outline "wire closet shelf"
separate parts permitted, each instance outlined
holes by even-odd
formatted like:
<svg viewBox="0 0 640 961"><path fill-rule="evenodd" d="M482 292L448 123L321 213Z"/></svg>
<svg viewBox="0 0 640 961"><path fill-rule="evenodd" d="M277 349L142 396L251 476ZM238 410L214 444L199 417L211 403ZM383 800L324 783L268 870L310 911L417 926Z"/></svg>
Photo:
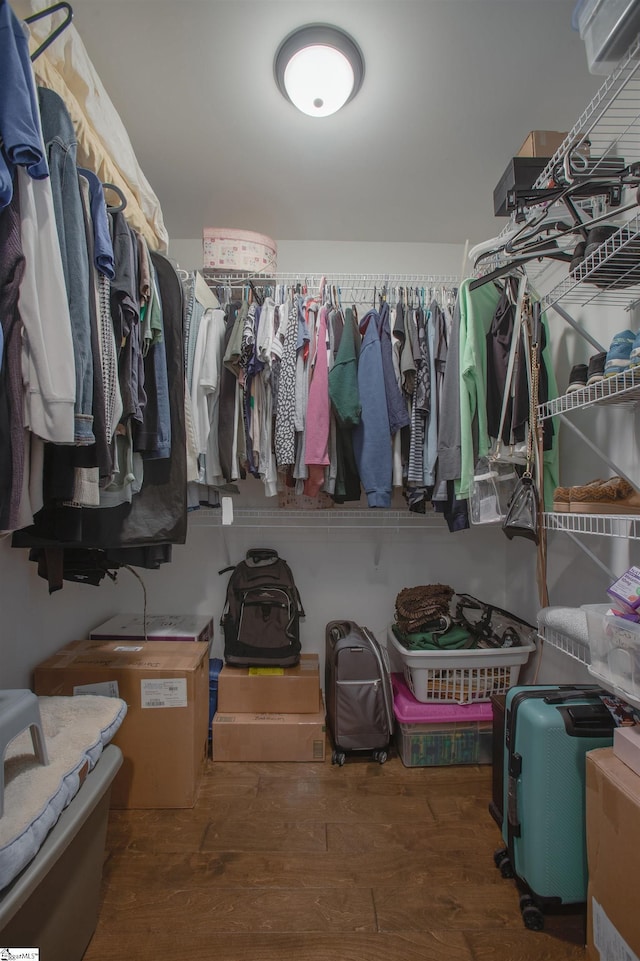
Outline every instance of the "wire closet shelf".
<svg viewBox="0 0 640 961"><path fill-rule="evenodd" d="M575 534L603 536L631 540L635 541L640 540L640 515L618 515L566 513L560 513L544 512L543 517L544 527L550 531L562 531Z"/></svg>
<svg viewBox="0 0 640 961"><path fill-rule="evenodd" d="M358 508L346 509L332 508L301 510L282 508L252 508L244 507L234 508L232 524L223 524L221 511L216 508L203 508L189 513L189 520L199 527L269 528L290 529L316 529L320 530L343 529L365 529L384 530L390 533L398 533L402 531L418 531L427 529L446 530L446 523L443 515L435 510L420 514L407 510Z"/></svg>
<svg viewBox="0 0 640 961"><path fill-rule="evenodd" d="M638 35L618 65L606 79L533 185L534 189L543 190L553 182L555 173L561 167L570 177L575 173L574 159L582 149L590 174L598 174L610 169L612 163L627 167L640 162L640 37ZM620 224L619 229L559 283L555 284L558 263L543 256L530 260L525 269L531 281L538 289L548 288L542 299L543 308L550 307L560 302L584 306L596 301L601 305L622 306L630 310L640 299L640 214L636 213L623 223L615 205L608 206L606 197L576 198L576 206L596 217L609 213L612 224ZM485 260L476 271L476 276L482 276L492 270L509 266L510 256L498 249L494 257ZM517 223L514 213L497 238L497 247L509 240ZM522 209L518 216L526 218L528 213L541 209L542 205ZM626 187L623 203L631 198Z"/></svg>
<svg viewBox="0 0 640 961"><path fill-rule="evenodd" d="M539 405L537 412L540 421L575 410L607 404L634 407L640 402L640 367L630 369L614 376L608 377Z"/></svg>
<svg viewBox="0 0 640 961"><path fill-rule="evenodd" d="M204 268L202 273L206 282L212 289L229 287L233 289L240 289L253 286L262 289L280 287L299 288L310 294L320 295L321 291L335 289L341 294L360 295L359 300L373 300L381 295L391 301L401 291L421 291L435 293L439 291L454 292L459 287L459 277L450 274L394 273L354 273L282 272L258 273L226 272Z"/></svg>

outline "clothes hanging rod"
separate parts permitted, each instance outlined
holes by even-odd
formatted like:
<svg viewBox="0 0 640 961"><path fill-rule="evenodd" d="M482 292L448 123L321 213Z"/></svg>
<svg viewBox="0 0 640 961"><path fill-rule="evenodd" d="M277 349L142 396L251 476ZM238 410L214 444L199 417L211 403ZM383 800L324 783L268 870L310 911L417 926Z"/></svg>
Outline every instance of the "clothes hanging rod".
<svg viewBox="0 0 640 961"><path fill-rule="evenodd" d="M251 283L262 286L279 284L283 285L298 284L313 288L320 288L321 284L364 290L374 286L390 288L408 286L434 286L459 287L459 278L454 275L398 274L385 273L375 274L354 273L346 274L312 274L301 272L258 274L240 274L234 273L224 274L204 268L203 275L211 285L226 286L245 286Z"/></svg>

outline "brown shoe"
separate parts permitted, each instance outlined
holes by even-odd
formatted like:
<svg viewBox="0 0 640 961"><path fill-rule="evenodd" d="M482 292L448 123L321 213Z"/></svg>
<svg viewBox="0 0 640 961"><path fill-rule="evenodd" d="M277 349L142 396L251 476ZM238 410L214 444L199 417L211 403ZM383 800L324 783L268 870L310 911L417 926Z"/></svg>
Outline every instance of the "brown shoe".
<svg viewBox="0 0 640 961"><path fill-rule="evenodd" d="M599 486L606 482L601 479L597 478L584 485L578 485L571 487L557 487L554 492L553 499L553 511L563 513L570 512L571 508L572 494L575 492L579 492L589 488Z"/></svg>
<svg viewBox="0 0 640 961"><path fill-rule="evenodd" d="M640 494L629 482L619 477L614 477L595 487L586 485L573 491L571 497L570 508L571 512L590 514L640 514Z"/></svg>

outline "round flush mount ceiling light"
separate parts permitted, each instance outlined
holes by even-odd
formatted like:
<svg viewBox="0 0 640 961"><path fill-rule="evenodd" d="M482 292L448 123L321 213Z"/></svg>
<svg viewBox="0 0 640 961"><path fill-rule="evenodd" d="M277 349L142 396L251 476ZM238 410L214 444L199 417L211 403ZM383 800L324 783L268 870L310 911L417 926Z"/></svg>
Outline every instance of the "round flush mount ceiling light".
<svg viewBox="0 0 640 961"><path fill-rule="evenodd" d="M364 60L359 47L349 35L335 27L323 24L310 24L297 29L286 37L278 49L274 63L274 70L276 82L282 94L302 112L313 117L329 116L337 111L356 95L362 84L364 73Z"/></svg>

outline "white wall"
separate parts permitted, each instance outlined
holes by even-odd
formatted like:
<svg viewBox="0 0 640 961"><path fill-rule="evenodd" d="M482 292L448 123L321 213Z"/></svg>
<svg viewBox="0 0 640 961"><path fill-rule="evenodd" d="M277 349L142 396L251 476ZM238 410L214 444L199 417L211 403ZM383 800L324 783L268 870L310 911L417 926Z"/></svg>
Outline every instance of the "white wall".
<svg viewBox="0 0 640 961"><path fill-rule="evenodd" d="M327 273L347 273L444 274L458 277L463 270L464 245L442 244L381 243L373 241L365 243L297 241L278 241L277 271L286 273L295 272L318 274ZM202 268L203 252L201 239L171 240L169 255L173 262L182 268L190 270Z"/></svg>

